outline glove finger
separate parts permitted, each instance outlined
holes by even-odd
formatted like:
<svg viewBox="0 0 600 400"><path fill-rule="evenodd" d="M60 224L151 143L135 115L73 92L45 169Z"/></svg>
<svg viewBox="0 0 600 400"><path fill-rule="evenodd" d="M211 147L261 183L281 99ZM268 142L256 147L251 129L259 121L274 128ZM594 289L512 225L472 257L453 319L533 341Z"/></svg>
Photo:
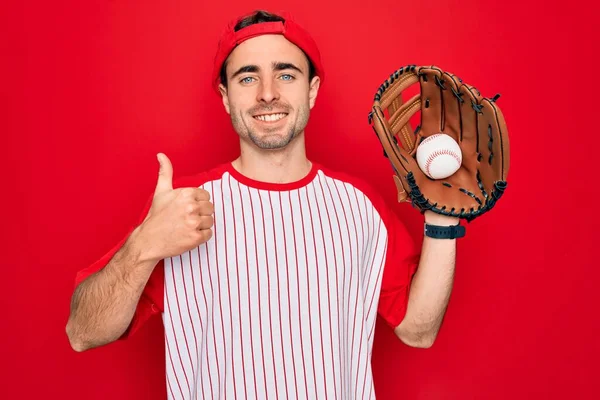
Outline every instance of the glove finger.
<svg viewBox="0 0 600 400"><path fill-rule="evenodd" d="M458 92L463 101L460 104L461 126L461 135L460 146L463 151L463 156L468 158L477 155L477 142L478 138L477 133L477 110L474 105L478 104L481 97L478 90L474 87L465 83L462 83L458 88Z"/></svg>
<svg viewBox="0 0 600 400"><path fill-rule="evenodd" d="M481 97L479 92L475 87L461 82L457 89L458 95L462 100L460 103L460 116L461 126L459 138L459 142L463 157L463 164L466 169L475 174L477 170L478 146L479 135L478 134L478 106Z"/></svg>
<svg viewBox="0 0 600 400"><path fill-rule="evenodd" d="M498 95L494 99L482 98L480 102L480 112L478 118L478 129L479 133L478 148L480 156L478 166L478 178L485 191L488 195L495 190L503 190L503 188L497 188L493 185L499 181L506 181L510 161L508 136L507 127L502 113L496 102Z"/></svg>
<svg viewBox="0 0 600 400"><path fill-rule="evenodd" d="M443 99L441 83L442 71L434 66L429 67L421 67L419 70L419 76L421 88L421 133L424 138L434 134L442 132L443 124Z"/></svg>
<svg viewBox="0 0 600 400"><path fill-rule="evenodd" d="M443 72L440 85L442 90L443 109L442 132L452 137L458 144L462 139L462 129L460 111L461 103L462 99L458 90L460 83L459 78L452 74L447 72Z"/></svg>

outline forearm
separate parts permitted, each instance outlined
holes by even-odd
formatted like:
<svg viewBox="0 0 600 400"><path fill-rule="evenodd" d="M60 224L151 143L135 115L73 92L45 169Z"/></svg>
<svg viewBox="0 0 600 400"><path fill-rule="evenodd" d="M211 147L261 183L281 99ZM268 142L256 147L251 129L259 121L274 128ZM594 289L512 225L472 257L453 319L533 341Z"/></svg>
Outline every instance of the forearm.
<svg viewBox="0 0 600 400"><path fill-rule="evenodd" d="M128 327L132 319L140 297L157 261L146 260L142 257L141 246L138 239L138 233L136 229L122 247L105 267L82 282L75 290L71 300L71 310L66 329L72 347L77 351L81 351L107 344L118 339Z"/></svg>
<svg viewBox="0 0 600 400"><path fill-rule="evenodd" d="M407 344L418 347L430 347L433 343L442 323L444 315L446 311L453 285L455 269L456 245L456 239L436 239L425 237L423 241L421 257L418 268L411 283L406 315L402 322L396 329L396 334ZM429 216L428 222L440 225L447 225L456 224L458 220L438 219L434 216Z"/></svg>

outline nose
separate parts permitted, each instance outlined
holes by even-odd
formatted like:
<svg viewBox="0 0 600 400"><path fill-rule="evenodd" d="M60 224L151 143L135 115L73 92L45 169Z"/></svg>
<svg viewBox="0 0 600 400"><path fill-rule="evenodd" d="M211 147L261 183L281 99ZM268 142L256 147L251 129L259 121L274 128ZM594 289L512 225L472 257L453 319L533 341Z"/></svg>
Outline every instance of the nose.
<svg viewBox="0 0 600 400"><path fill-rule="evenodd" d="M278 97L280 96L276 82L270 79L265 79L261 81L257 95L257 100L260 102L264 102L269 103L280 98Z"/></svg>

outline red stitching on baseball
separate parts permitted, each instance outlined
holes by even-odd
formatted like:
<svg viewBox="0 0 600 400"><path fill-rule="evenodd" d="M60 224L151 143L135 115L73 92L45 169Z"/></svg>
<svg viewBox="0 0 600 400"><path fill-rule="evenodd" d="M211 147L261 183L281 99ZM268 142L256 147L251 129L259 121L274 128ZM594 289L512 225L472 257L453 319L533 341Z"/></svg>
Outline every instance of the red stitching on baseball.
<svg viewBox="0 0 600 400"><path fill-rule="evenodd" d="M431 177L431 174L429 170L430 165L434 158L440 155L446 154L451 156L455 158L459 165L460 167L461 163L460 159L458 156L455 152L445 149L441 149L443 150L437 150L435 151L431 154L430 155L426 161L425 166L426 171L427 175Z"/></svg>
<svg viewBox="0 0 600 400"><path fill-rule="evenodd" d="M421 143L421 145L427 143L427 142L432 140L438 136L442 135L440 134L435 134L433 135L432 135L424 139Z"/></svg>

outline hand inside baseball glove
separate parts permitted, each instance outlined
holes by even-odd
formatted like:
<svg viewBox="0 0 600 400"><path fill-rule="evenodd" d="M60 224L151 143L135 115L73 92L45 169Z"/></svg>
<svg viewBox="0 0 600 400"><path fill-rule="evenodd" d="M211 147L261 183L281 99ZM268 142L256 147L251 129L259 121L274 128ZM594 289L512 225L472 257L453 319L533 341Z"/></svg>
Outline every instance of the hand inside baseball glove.
<svg viewBox="0 0 600 400"><path fill-rule="evenodd" d="M509 143L507 129L503 115L496 103L499 95L492 98L482 97L476 88L463 82L457 77L434 66L428 67L410 65L398 69L381 85L376 94L369 120L384 149L384 155L390 160L395 173L394 180L398 189L399 201L410 201L422 212L429 210L440 214L457 217L469 222L493 208L507 186L506 180L509 167ZM417 162L417 148L425 138L440 133L448 135L460 146L462 162L459 169L447 178L433 179L426 175ZM419 93L408 99L401 98L409 87L417 84L421 87ZM420 110L420 123L414 130L410 124L410 120Z"/></svg>

